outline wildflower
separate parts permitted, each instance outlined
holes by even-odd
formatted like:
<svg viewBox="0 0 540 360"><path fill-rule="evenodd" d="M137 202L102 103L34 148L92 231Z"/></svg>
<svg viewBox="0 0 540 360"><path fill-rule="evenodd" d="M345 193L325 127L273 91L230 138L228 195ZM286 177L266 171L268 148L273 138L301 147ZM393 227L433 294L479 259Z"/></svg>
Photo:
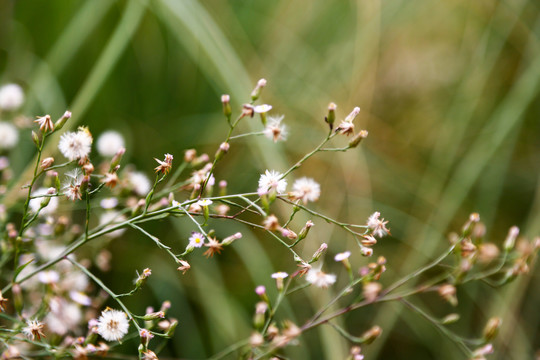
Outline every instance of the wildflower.
<svg viewBox="0 0 540 360"><path fill-rule="evenodd" d="M314 223L310 220L309 219L301 230L298 236L298 239L301 240L307 237L308 234L310 229L314 226Z"/></svg>
<svg viewBox="0 0 540 360"><path fill-rule="evenodd" d="M44 159L43 159L40 165L42 170L45 170L52 166L54 163L54 158L52 157L48 157Z"/></svg>
<svg viewBox="0 0 540 360"><path fill-rule="evenodd" d="M18 131L16 127L11 123L5 122L0 121L0 150L13 148L18 143L19 137Z"/></svg>
<svg viewBox="0 0 540 360"><path fill-rule="evenodd" d="M310 263L317 261L327 249L328 247L329 246L325 243L322 243L318 249L313 255L311 260Z"/></svg>
<svg viewBox="0 0 540 360"><path fill-rule="evenodd" d="M178 260L181 266L180 265L177 269L178 271L182 271L183 274L185 274L187 270L189 270L191 266L190 265L187 261L182 260Z"/></svg>
<svg viewBox="0 0 540 360"><path fill-rule="evenodd" d="M295 199L301 199L305 205L309 201L313 202L318 200L320 195L320 186L317 182L310 178L303 177L296 180L293 185L292 197Z"/></svg>
<svg viewBox="0 0 540 360"><path fill-rule="evenodd" d="M165 154L165 158L164 161L161 161L155 158L154 158L158 163L159 164L155 169L156 172L160 172L164 174L167 174L170 170L172 166L173 156L170 154Z"/></svg>
<svg viewBox="0 0 540 360"><path fill-rule="evenodd" d="M380 237L382 237L390 233L389 229L386 228L386 224L389 222L383 219L379 219L380 215L380 213L378 212L374 212L368 219L367 225L369 229L371 229L373 235Z"/></svg>
<svg viewBox="0 0 540 360"><path fill-rule="evenodd" d="M41 283L46 284L54 284L58 282L60 277L58 273L53 270L49 270L51 271L43 271L38 273L38 279Z"/></svg>
<svg viewBox="0 0 540 360"><path fill-rule="evenodd" d="M265 79L260 79L257 83L256 87L253 90L251 94L251 98L253 102L254 101L258 99L260 95L261 90L266 86L267 82Z"/></svg>
<svg viewBox="0 0 540 360"><path fill-rule="evenodd" d="M61 153L68 159L72 161L77 159L81 159L87 157L91 151L91 147L93 139L90 133L87 128L79 128L78 132L70 132L64 133L61 137L59 142L58 147Z"/></svg>
<svg viewBox="0 0 540 360"><path fill-rule="evenodd" d="M266 290L265 286L261 285L260 285L255 288L255 293L260 296L264 296L266 294Z"/></svg>
<svg viewBox="0 0 540 360"><path fill-rule="evenodd" d="M505 251L510 251L514 246L518 235L520 230L517 226L514 226L509 229L509 232L504 242L503 247Z"/></svg>
<svg viewBox="0 0 540 360"><path fill-rule="evenodd" d="M81 291L75 291L73 290L69 292L70 299L79 304L85 306L90 306L92 303L92 299Z"/></svg>
<svg viewBox="0 0 540 360"><path fill-rule="evenodd" d="M100 201L100 206L104 209L111 209L115 208L118 204L118 199L114 197L108 197L110 198L105 198Z"/></svg>
<svg viewBox="0 0 540 360"><path fill-rule="evenodd" d="M367 301L371 302L375 300L379 294L382 288L382 284L375 282L368 282L370 283L366 283L363 287L363 294Z"/></svg>
<svg viewBox="0 0 540 360"><path fill-rule="evenodd" d="M192 234L189 239L189 245L187 246L199 248L203 246L204 244L205 236L202 234L198 232L192 232Z"/></svg>
<svg viewBox="0 0 540 360"><path fill-rule="evenodd" d="M58 206L58 197L41 197L47 195L53 195L56 193L56 189L52 188L40 188L32 192L32 198L29 203L29 207L32 212L36 214L39 210L41 215L49 215L53 214L56 210Z"/></svg>
<svg viewBox="0 0 540 360"><path fill-rule="evenodd" d="M226 117L230 117L232 113L232 111L230 103L230 95L226 94L225 94L221 96L221 101L223 105L223 113Z"/></svg>
<svg viewBox="0 0 540 360"><path fill-rule="evenodd" d="M124 148L125 144L124 138L119 132L110 130L105 132L100 135L97 141L97 149L100 154L105 157L111 157L115 155L120 149Z"/></svg>
<svg viewBox="0 0 540 360"><path fill-rule="evenodd" d="M16 110L23 104L24 100L24 93L22 89L19 85L15 84L6 84L0 88L0 108L7 111L11 111Z"/></svg>
<svg viewBox="0 0 540 360"><path fill-rule="evenodd" d="M234 234L223 239L221 243L223 246L227 246L233 243L233 241L240 239L243 236L242 233L238 232Z"/></svg>
<svg viewBox="0 0 540 360"><path fill-rule="evenodd" d="M350 257L351 253L350 251L344 251L346 252L339 253L335 255L334 259L336 262L340 262L346 260Z"/></svg>
<svg viewBox="0 0 540 360"><path fill-rule="evenodd" d="M212 238L208 238L208 242L203 245L209 248L202 254L208 258L213 256L215 253L220 254L223 249L223 245L217 241L218 240Z"/></svg>
<svg viewBox="0 0 540 360"><path fill-rule="evenodd" d="M374 236L367 234L369 235L363 235L363 239L361 240L361 244L364 246L369 247L375 245L377 242L376 238Z"/></svg>
<svg viewBox="0 0 540 360"><path fill-rule="evenodd" d="M152 185L149 179L144 173L140 172L131 172L128 177L128 181L131 187L136 194L140 196L145 196L150 190Z"/></svg>
<svg viewBox="0 0 540 360"><path fill-rule="evenodd" d="M27 326L22 329L22 331L25 335L33 340L38 339L40 341L41 337L45 337L44 333L43 332L44 324L35 319L33 320L27 320L26 322Z"/></svg>
<svg viewBox="0 0 540 360"><path fill-rule="evenodd" d="M116 310L108 309L103 311L101 315L98 320L97 330L98 334L102 336L105 340L110 341L118 341L122 339L127 333L129 328L129 324L127 316L123 311Z"/></svg>
<svg viewBox="0 0 540 360"><path fill-rule="evenodd" d="M254 112L259 113L265 113L269 112L272 108L272 106L267 104L261 104L263 105L258 105L253 108Z"/></svg>
<svg viewBox="0 0 540 360"><path fill-rule="evenodd" d="M347 136L354 133L354 126L353 121L360 111L360 107L355 107L351 113L346 117L335 130L335 131Z"/></svg>
<svg viewBox="0 0 540 360"><path fill-rule="evenodd" d="M258 185L258 193L261 195L265 194L269 192L269 190L273 190L280 194L285 192L287 185L287 181L284 179L282 179L283 175L277 171L271 170L272 171L266 170L265 174L261 174Z"/></svg>
<svg viewBox="0 0 540 360"><path fill-rule="evenodd" d="M256 348L264 344L264 338L260 333L256 332L255 332L250 336L249 341L249 345L250 343L251 347Z"/></svg>
<svg viewBox="0 0 540 360"><path fill-rule="evenodd" d="M212 204L213 203L212 200L208 199L202 199L198 201L197 204L202 207L208 206Z"/></svg>
<svg viewBox="0 0 540 360"><path fill-rule="evenodd" d="M263 225L265 228L266 229L270 231L274 231L278 229L280 227L278 219L275 215L270 215L263 221Z"/></svg>
<svg viewBox="0 0 540 360"><path fill-rule="evenodd" d="M50 115L46 115L42 117L38 117L34 122L39 124L41 132L44 133L48 132L53 130L54 126L51 119Z"/></svg>
<svg viewBox="0 0 540 360"><path fill-rule="evenodd" d="M156 354L151 350L147 349L147 350L142 352L143 356L142 360L159 360Z"/></svg>
<svg viewBox="0 0 540 360"><path fill-rule="evenodd" d="M67 181L63 188L64 194L69 199L73 201L82 199L81 187L84 177L81 172L79 168L77 168L72 171L66 173Z"/></svg>
<svg viewBox="0 0 540 360"><path fill-rule="evenodd" d="M349 143L349 147L354 148L358 146L363 139L367 138L368 134L368 131L366 130L360 130L351 140Z"/></svg>
<svg viewBox="0 0 540 360"><path fill-rule="evenodd" d="M271 277L276 280L277 289L280 291L283 289L283 279L284 279L289 276L288 275L286 272L279 272L271 274Z"/></svg>
<svg viewBox="0 0 540 360"><path fill-rule="evenodd" d="M326 288L330 285L334 284L336 281L336 275L330 274L325 273L319 269L312 269L307 272L306 279L308 282L318 287Z"/></svg>
<svg viewBox="0 0 540 360"><path fill-rule="evenodd" d="M102 181L104 184L112 189L113 188L116 186L119 180L118 175L115 173L106 173L103 178Z"/></svg>
<svg viewBox="0 0 540 360"><path fill-rule="evenodd" d="M79 306L76 304L68 302L62 298L59 297L55 297L51 299L49 306L51 311L47 315L44 320L49 330L55 334L64 335L70 331L73 331L79 324L82 318L82 313Z"/></svg>
<svg viewBox="0 0 540 360"><path fill-rule="evenodd" d="M286 237L291 240L295 240L298 238L297 234L293 231L287 228L282 228L281 231L281 235L284 237Z"/></svg>
<svg viewBox="0 0 540 360"><path fill-rule="evenodd" d="M479 262L486 264L492 261L498 257L500 252L498 247L495 244L491 243L481 243L478 247L478 258Z"/></svg>
<svg viewBox="0 0 540 360"><path fill-rule="evenodd" d="M335 121L335 111L337 107L337 106L335 103L331 102L328 106L328 114L325 118L325 120L329 125L331 131L333 129L333 125Z"/></svg>

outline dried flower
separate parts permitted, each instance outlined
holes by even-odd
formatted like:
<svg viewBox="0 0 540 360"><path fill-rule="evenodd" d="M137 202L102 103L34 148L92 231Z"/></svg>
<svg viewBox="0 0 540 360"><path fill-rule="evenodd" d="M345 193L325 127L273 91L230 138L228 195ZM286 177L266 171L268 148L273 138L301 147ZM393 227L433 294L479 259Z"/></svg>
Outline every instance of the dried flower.
<svg viewBox="0 0 540 360"><path fill-rule="evenodd" d="M275 142L280 141L285 141L288 134L286 125L281 124L281 121L285 118L282 114L281 116L269 116L268 121L265 128L263 132L265 136Z"/></svg>
<svg viewBox="0 0 540 360"><path fill-rule="evenodd" d="M208 238L208 242L203 245L209 248L202 254L208 258L213 256L215 253L220 254L223 249L223 245L218 241L217 240L212 238Z"/></svg>
<svg viewBox="0 0 540 360"><path fill-rule="evenodd" d="M40 341L41 337L45 337L45 336L43 332L44 324L35 319L33 320L27 320L26 322L27 326L22 329L22 331L25 335L33 340L38 339Z"/></svg>
<svg viewBox="0 0 540 360"><path fill-rule="evenodd" d="M380 213L378 212L374 212L368 219L367 225L369 229L371 229L373 235L378 237L382 237L390 233L389 229L386 228L386 224L389 222L383 219L379 219L380 215Z"/></svg>
<svg viewBox="0 0 540 360"><path fill-rule="evenodd" d="M122 339L127 333L129 328L129 324L127 316L123 311L116 310L108 309L103 311L101 315L98 320L97 329L98 334L102 336L105 340L110 341L118 341Z"/></svg>
<svg viewBox="0 0 540 360"><path fill-rule="evenodd" d="M177 269L177 270L182 272L184 275L188 269L189 270L191 266L190 265L187 261L181 260L179 260L177 261L181 264L180 265Z"/></svg>
<svg viewBox="0 0 540 360"><path fill-rule="evenodd" d="M170 173L169 172L172 166L173 156L170 154L165 154L165 158L164 161L161 161L155 158L154 158L158 163L159 164L155 169L156 172L160 172L164 174Z"/></svg>
<svg viewBox="0 0 540 360"><path fill-rule="evenodd" d="M46 115L42 117L38 117L34 122L39 124L41 132L44 133L51 131L54 129L54 126L52 121L50 115Z"/></svg>

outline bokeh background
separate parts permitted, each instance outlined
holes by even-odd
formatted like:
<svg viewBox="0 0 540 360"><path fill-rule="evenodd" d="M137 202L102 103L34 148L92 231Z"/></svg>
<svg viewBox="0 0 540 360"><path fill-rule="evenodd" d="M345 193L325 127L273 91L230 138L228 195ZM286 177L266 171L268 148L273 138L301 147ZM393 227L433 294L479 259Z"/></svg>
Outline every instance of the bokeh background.
<svg viewBox="0 0 540 360"><path fill-rule="evenodd" d="M70 126L87 125L95 136L110 128L122 132L127 140L126 160L151 176L155 158L167 152L180 159L188 147L213 154L228 128L221 112L220 94L230 94L237 114L259 77L269 80L261 100L274 106L274 114L284 114L290 132L288 142L275 144L263 137L239 139L216 172L217 179L228 179L230 192L255 191L259 174L266 169L285 170L324 138L327 128L324 119L328 102L338 103L338 117L345 117L355 105L362 109L355 126L369 130L369 137L359 148L347 153L326 153L309 160L295 175L312 177L321 183L322 195L315 209L343 221L362 223L375 210L389 220L393 236L378 242L374 253L388 258L388 271L381 281L386 284L427 262L448 246L447 233L460 228L471 212L478 212L488 229L487 238L501 245L510 226L519 225L522 235L531 238L540 234L540 120L540 4L533 0L428 1L424 0L318 1L69 0L0 1L0 83L15 82L23 86L28 96L24 111L29 116L48 113L57 118L68 108L74 113ZM115 290L129 289L136 270L151 266L154 273L146 288L127 303L136 311L169 299L173 305L170 313L180 321L175 337L164 349L163 358L203 359L250 335L256 284L273 285L269 275L276 270L294 271L294 263L279 246L253 229L217 222L210 224L222 234L242 231L245 237L219 257L210 260L193 255L191 272L181 277L175 265L141 235L130 231L109 245L114 257L112 270L103 280ZM456 310L463 318L451 328L467 336L477 336L490 316L500 315L504 322L493 359L530 359L540 346L539 274L536 270L501 289L492 289L483 284L471 284L459 289L460 304L455 310L432 295L413 300L439 317ZM368 359L461 359L455 345L398 303L364 308L343 318L341 323L357 336L376 323L384 329L383 337L363 349ZM345 359L350 345L332 329L323 327L304 335L300 345L286 350L290 359ZM318 220L316 226L300 252L310 254L323 242L330 244L328 268L345 277L330 255L356 246L346 234ZM279 319L289 318L300 324L339 287L325 291L316 289L291 297ZM176 219L150 225L146 228L172 246L184 247L193 225ZM28 136L21 151L13 155L16 173L21 174L34 153ZM257 121L243 123L241 131L259 130ZM365 265L367 260L354 253L353 266ZM310 217L303 215L298 218L297 228ZM126 342L125 351L135 350L134 343ZM286 208L275 210L287 217Z"/></svg>

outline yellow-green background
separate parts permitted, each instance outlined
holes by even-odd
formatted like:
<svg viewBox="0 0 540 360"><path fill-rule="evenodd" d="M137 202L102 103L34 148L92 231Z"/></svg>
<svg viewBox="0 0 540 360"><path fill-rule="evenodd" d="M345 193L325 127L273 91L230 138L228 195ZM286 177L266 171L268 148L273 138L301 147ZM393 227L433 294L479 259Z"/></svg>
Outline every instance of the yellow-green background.
<svg viewBox="0 0 540 360"><path fill-rule="evenodd" d="M540 4L533 0L428 1L424 0L316 1L298 0L268 1L116 0L35 0L17 1L1 0L0 5L0 83L17 82L28 92L24 112L31 116L49 113L55 118L69 108L73 113L72 125L88 125L95 136L108 129L120 130L127 138L127 159L151 176L155 158L171 152L179 162L185 149L194 148L213 154L228 127L221 113L220 94L229 93L236 114L259 77L269 80L261 101L274 105L273 114L284 114L290 133L287 143L274 144L262 137L232 142L230 153L216 171L217 179L228 179L230 192L255 191L259 174L268 168L284 171L325 136L327 129L323 119L330 100L338 104L338 117L343 118L356 105L362 109L355 126L369 130L369 136L359 149L346 153L326 153L309 160L289 181L307 175L320 181L323 195L314 208L332 217L361 224L376 209L389 219L393 236L377 243L374 254L388 257L388 270L381 281L386 284L431 259L447 246L446 233L460 228L471 212L479 212L492 241L501 244L510 226L519 225L522 235L532 238L540 233L539 168ZM272 240L242 226L218 222L210 224L223 236L241 230L245 237L220 257L208 260L196 254L190 258L194 269L185 276L143 236L132 231L110 245L114 255L112 275L103 280L119 293L129 288L135 271L149 266L154 271L146 289L127 303L139 312L168 298L174 304L170 314L181 322L163 357L205 358L251 333L250 323L256 298L252 288L261 283L272 289L270 273L279 270L294 272L293 260ZM480 283L459 288L461 320L451 328L467 336L478 336L488 316L501 315L504 322L493 359L530 359L540 345L538 271L496 291ZM341 321L357 336L374 324L382 325L385 336L364 349L368 359L462 359L457 348L417 315L394 303L360 310ZM287 351L291 359L345 359L349 344L328 327L303 335L300 345ZM330 255L356 246L345 233L314 219L316 226L300 252L310 255L322 241L330 244ZM335 290L315 290L293 296L279 319L290 318L300 324ZM186 221L168 221L146 227L169 245L183 248L193 227ZM441 317L454 310L433 295L412 300ZM33 148L28 138L11 160L19 173L31 158ZM258 120L247 120L241 131L259 130ZM328 255L327 267L345 278L345 274ZM353 267L364 265L368 261L353 250ZM135 352L136 344L126 342L124 350ZM300 216L296 230L310 217ZM286 209L275 210L286 217Z"/></svg>

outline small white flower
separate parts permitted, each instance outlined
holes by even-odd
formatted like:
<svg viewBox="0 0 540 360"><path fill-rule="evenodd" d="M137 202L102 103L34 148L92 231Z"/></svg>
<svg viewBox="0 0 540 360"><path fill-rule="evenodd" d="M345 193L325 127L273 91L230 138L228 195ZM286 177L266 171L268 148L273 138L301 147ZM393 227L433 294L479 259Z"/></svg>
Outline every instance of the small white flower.
<svg viewBox="0 0 540 360"><path fill-rule="evenodd" d="M189 239L189 245L187 246L199 248L203 246L204 244L205 236L202 234L198 232L193 232Z"/></svg>
<svg viewBox="0 0 540 360"><path fill-rule="evenodd" d="M288 134L286 126L281 124L282 119L283 120L284 116L276 116L278 117L269 116L267 124L263 132L266 137L276 142L281 140L282 141L286 140Z"/></svg>
<svg viewBox="0 0 540 360"><path fill-rule="evenodd" d="M133 172L129 174L128 180L135 193L140 196L146 196L150 190L152 185L149 179L144 173L140 172Z"/></svg>
<svg viewBox="0 0 540 360"><path fill-rule="evenodd" d="M100 135L97 141L97 149L100 154L105 157L111 157L115 155L118 151L125 146L125 142L123 136L119 132L110 130L105 132Z"/></svg>
<svg viewBox="0 0 540 360"><path fill-rule="evenodd" d="M336 281L336 275L332 274L328 274L323 272L319 269L315 269L311 268L307 273L306 280L310 283L318 287L326 288L330 285L334 284Z"/></svg>
<svg viewBox="0 0 540 360"><path fill-rule="evenodd" d="M15 110L19 108L23 104L24 100L24 93L22 89L19 85L15 84L6 84L0 88L0 108L9 111Z"/></svg>
<svg viewBox="0 0 540 360"><path fill-rule="evenodd" d="M50 300L49 307L50 311L44 320L49 330L60 335L64 335L70 331L75 331L82 319L82 313L78 305L67 301L64 299L59 297L55 297Z"/></svg>
<svg viewBox="0 0 540 360"><path fill-rule="evenodd" d="M75 302L81 305L88 306L92 305L92 299L81 291L73 291L73 290L69 292L69 294L70 298Z"/></svg>
<svg viewBox="0 0 540 360"><path fill-rule="evenodd" d="M315 181L311 178L303 177L296 180L293 185L293 191L292 195L296 198L302 200L305 205L309 201L317 201L320 196L320 185Z"/></svg>
<svg viewBox="0 0 540 360"><path fill-rule="evenodd" d="M53 270L49 270L51 271L43 271L39 273L38 274L38 278L41 283L48 284L54 284L58 282L60 277L58 273Z"/></svg>
<svg viewBox="0 0 540 360"><path fill-rule="evenodd" d="M334 260L338 262L343 261L347 259L348 259L351 254L351 252L349 251L344 251L346 252L339 253L335 255Z"/></svg>
<svg viewBox="0 0 540 360"><path fill-rule="evenodd" d="M202 199L198 201L197 204L202 207L208 206L212 204L213 203L212 200L208 199Z"/></svg>
<svg viewBox="0 0 540 360"><path fill-rule="evenodd" d="M254 107L254 111L257 113L266 113L272 109L272 106L267 104L261 104L263 105L258 105Z"/></svg>
<svg viewBox="0 0 540 360"><path fill-rule="evenodd" d="M124 312L110 309L110 310L103 311L101 315L98 320L97 332L107 341L117 341L123 338L127 333L129 328L129 324L127 316Z"/></svg>
<svg viewBox="0 0 540 360"><path fill-rule="evenodd" d="M289 276L288 275L286 272L278 272L274 273L270 276L274 279L284 279Z"/></svg>
<svg viewBox="0 0 540 360"><path fill-rule="evenodd" d="M380 213L378 212L374 212L368 219L367 224L368 228L372 231L373 235L378 237L382 237L390 233L389 229L386 228L386 224L389 222L383 219L379 219L380 215Z"/></svg>
<svg viewBox="0 0 540 360"><path fill-rule="evenodd" d="M58 205L58 197L50 197L49 200L48 205L40 210L40 215L50 215L54 213L57 209ZM46 197L39 197L30 200L29 204L30 210L34 213L38 212L41 206L41 203L45 200L46 202ZM52 191L56 192L55 188L40 188L32 192L32 196L40 196L44 195L51 194Z"/></svg>
<svg viewBox="0 0 540 360"><path fill-rule="evenodd" d="M5 149L10 149L17 145L19 138L18 130L13 124L6 122L0 121L0 150Z"/></svg>
<svg viewBox="0 0 540 360"><path fill-rule="evenodd" d="M282 174L276 171L272 170L266 170L265 173L261 175L259 181L258 186L258 194L266 194L270 190L275 190L279 194L286 192L287 182L285 179L282 179Z"/></svg>
<svg viewBox="0 0 540 360"><path fill-rule="evenodd" d="M68 132L63 134L60 139L58 147L60 151L64 156L70 160L80 159L86 157L90 152L93 139L88 130L84 129L81 129L76 132Z"/></svg>
<svg viewBox="0 0 540 360"><path fill-rule="evenodd" d="M118 204L118 199L114 197L109 197L111 198L105 198L100 201L100 206L104 209L111 209L115 208Z"/></svg>

